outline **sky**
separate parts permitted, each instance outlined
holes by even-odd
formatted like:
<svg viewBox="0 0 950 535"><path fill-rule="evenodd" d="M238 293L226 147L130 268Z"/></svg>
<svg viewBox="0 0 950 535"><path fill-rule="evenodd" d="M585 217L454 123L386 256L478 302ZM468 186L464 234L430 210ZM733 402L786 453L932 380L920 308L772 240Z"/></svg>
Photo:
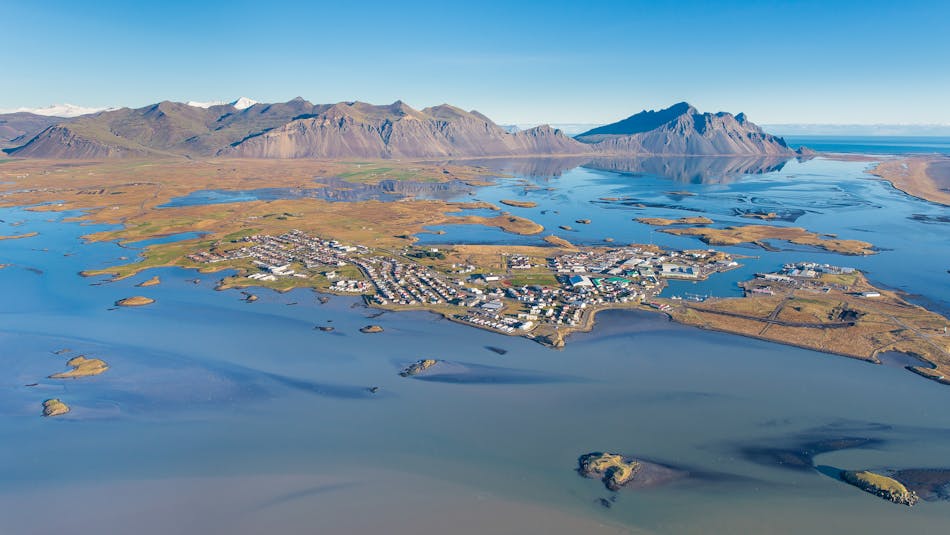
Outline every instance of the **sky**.
<svg viewBox="0 0 950 535"><path fill-rule="evenodd" d="M36 107L65 102L86 106L142 106L162 100L231 100L243 95L263 102L286 101L298 95L316 103L358 100L379 104L402 100L417 108L444 103L480 111L500 123L608 123L643 109L657 109L685 100L703 111L745 112L756 123L895 123L950 124L950 1L705 1L498 1L458 2L370 1L327 2L230 0L199 2L0 0L0 32L6 53L0 59L0 108Z"/></svg>

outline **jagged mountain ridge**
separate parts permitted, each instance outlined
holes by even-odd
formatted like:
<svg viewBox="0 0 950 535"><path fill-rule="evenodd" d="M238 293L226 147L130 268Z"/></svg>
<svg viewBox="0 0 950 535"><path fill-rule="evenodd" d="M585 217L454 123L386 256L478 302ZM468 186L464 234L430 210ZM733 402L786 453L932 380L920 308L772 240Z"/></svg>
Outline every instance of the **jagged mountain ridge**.
<svg viewBox="0 0 950 535"><path fill-rule="evenodd" d="M600 151L617 154L668 155L754 155L787 156L794 154L783 139L764 132L760 127L749 121L743 112L735 116L727 112L701 113L689 104L682 102L662 110L656 111L644 111L617 122L590 130L577 136L577 140L590 144Z"/></svg>
<svg viewBox="0 0 950 535"><path fill-rule="evenodd" d="M465 111L447 104L416 110L399 101L388 106L375 106L360 102L339 103L311 117L302 118L222 150L219 154L227 156L266 158L337 158L341 157L404 158L513 155L524 154L572 154L584 152L586 147L557 130L544 126L510 134L480 113Z"/></svg>
<svg viewBox="0 0 950 535"><path fill-rule="evenodd" d="M422 158L597 154L640 155L792 155L782 139L766 134L742 115L700 113L684 102L658 112L642 112L627 119L591 130L574 138L549 125L511 132L481 114L445 104L417 110L400 101L387 105L347 102L315 105L299 97L284 103L256 103L241 109L235 103L203 107L167 101L136 109L122 108L53 123L27 140L20 136L21 145L5 151L15 156L43 158L182 157L317 158Z"/></svg>

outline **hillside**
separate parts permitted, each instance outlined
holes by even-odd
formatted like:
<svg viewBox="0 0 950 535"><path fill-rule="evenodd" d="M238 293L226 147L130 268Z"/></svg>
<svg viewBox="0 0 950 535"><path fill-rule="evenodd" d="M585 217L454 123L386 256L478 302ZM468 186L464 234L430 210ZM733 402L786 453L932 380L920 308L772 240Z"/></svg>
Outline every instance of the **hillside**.
<svg viewBox="0 0 950 535"><path fill-rule="evenodd" d="M53 125L65 121L60 117L52 117L26 112L17 112L6 114L0 114L0 150L19 146L27 142L45 129Z"/></svg>

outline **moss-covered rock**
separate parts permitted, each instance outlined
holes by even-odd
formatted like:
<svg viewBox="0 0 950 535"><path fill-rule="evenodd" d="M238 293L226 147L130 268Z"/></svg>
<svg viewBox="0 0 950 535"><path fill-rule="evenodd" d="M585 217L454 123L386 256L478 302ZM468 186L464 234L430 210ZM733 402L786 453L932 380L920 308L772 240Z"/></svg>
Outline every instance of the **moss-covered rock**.
<svg viewBox="0 0 950 535"><path fill-rule="evenodd" d="M904 485L895 479L868 471L842 471L840 476L842 480L865 491L895 503L910 506L915 505L919 499L915 492L907 489Z"/></svg>
<svg viewBox="0 0 950 535"><path fill-rule="evenodd" d="M70 407L60 400L54 398L43 401L43 417L50 417L59 416L70 412Z"/></svg>
<svg viewBox="0 0 950 535"><path fill-rule="evenodd" d="M405 377L416 375L436 365L438 361L434 359L422 359L408 366L400 372L400 376Z"/></svg>
<svg viewBox="0 0 950 535"><path fill-rule="evenodd" d="M602 452L596 452L583 455L579 458L579 472L586 477L601 479L610 490L616 491L632 481L641 468L641 462L618 454Z"/></svg>

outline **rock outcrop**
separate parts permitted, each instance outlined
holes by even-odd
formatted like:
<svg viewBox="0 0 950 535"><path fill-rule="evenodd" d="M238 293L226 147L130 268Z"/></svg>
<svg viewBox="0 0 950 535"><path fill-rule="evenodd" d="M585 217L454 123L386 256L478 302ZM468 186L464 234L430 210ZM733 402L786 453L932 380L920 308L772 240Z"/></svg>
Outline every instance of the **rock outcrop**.
<svg viewBox="0 0 950 535"><path fill-rule="evenodd" d="M53 417L66 414L71 411L69 406L58 399L52 398L54 399L48 399L43 402L43 416L48 417Z"/></svg>
<svg viewBox="0 0 950 535"><path fill-rule="evenodd" d="M840 475L842 480L865 491L897 504L912 506L919 501L918 495L913 491L909 490L901 483L895 479L868 471L842 471Z"/></svg>

